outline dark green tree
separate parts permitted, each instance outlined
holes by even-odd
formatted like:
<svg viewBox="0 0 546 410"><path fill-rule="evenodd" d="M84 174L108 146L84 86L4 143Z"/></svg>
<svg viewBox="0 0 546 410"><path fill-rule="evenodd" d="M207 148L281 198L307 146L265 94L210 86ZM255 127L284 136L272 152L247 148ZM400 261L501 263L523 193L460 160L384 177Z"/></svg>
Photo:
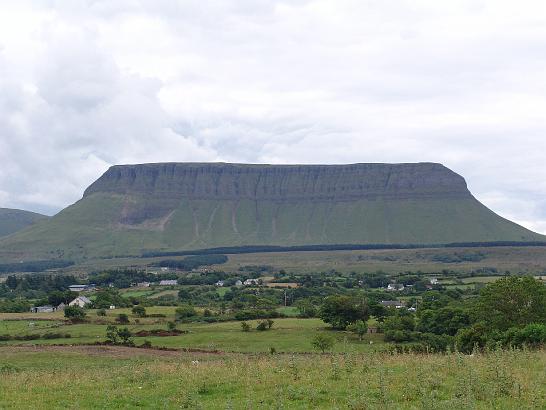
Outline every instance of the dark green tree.
<svg viewBox="0 0 546 410"><path fill-rule="evenodd" d="M9 275L6 280L6 284L9 288L13 290L16 289L19 282L16 276L14 275Z"/></svg>
<svg viewBox="0 0 546 410"><path fill-rule="evenodd" d="M344 296L336 295L327 297L320 309L319 316L325 322L331 324L333 328L343 330L350 324L360 320L367 321L369 317L367 300Z"/></svg>

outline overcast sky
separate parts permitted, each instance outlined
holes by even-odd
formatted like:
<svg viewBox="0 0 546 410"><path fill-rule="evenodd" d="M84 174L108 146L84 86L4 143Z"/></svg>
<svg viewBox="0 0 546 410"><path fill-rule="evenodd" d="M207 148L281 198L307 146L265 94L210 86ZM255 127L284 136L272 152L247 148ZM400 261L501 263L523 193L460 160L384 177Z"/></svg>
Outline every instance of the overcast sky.
<svg viewBox="0 0 546 410"><path fill-rule="evenodd" d="M83 190L113 164L172 161L218 161L272 163L441 162L465 177L473 193L496 212L539 232L546 233L546 6L544 1L479 1L359 0L299 1L238 0L230 1L17 0L0 2L0 206L26 209L52 214L81 198Z"/></svg>

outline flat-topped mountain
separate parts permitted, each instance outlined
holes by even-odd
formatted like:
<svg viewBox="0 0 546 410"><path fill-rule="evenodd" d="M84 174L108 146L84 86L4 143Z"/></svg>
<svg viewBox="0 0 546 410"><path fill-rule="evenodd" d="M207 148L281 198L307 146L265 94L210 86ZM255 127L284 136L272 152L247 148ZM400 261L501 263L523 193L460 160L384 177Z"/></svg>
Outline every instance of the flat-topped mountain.
<svg viewBox="0 0 546 410"><path fill-rule="evenodd" d="M23 257L26 249L44 256L59 256L71 258L136 254L152 250L176 250L246 245L369 244L432 244L458 242L510 241L537 241L546 238L498 216L475 199L469 191L463 178L442 165L432 163L392 164L310 165L269 165L206 163L162 163L113 166L84 192L83 198L45 223L0 242L4 255Z"/></svg>
<svg viewBox="0 0 546 410"><path fill-rule="evenodd" d="M32 212L16 209L4 208L0 208L0 237L6 236L21 230L40 221L47 219L47 216Z"/></svg>

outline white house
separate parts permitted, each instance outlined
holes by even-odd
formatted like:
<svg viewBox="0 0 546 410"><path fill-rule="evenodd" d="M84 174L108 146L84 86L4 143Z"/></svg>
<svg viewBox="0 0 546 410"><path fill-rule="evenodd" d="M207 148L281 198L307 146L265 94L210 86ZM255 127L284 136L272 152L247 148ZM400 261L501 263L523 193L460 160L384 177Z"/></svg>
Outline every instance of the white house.
<svg viewBox="0 0 546 410"><path fill-rule="evenodd" d="M137 282L137 287L144 288L150 287L150 282L139 282L138 284Z"/></svg>
<svg viewBox="0 0 546 410"><path fill-rule="evenodd" d="M387 291L400 291L404 289L404 285L402 284L388 284L387 289Z"/></svg>
<svg viewBox="0 0 546 410"><path fill-rule="evenodd" d="M437 278L430 278L430 283L431 285L435 285L439 284L439 282Z"/></svg>
<svg viewBox="0 0 546 410"><path fill-rule="evenodd" d="M242 281L238 280L235 282L235 286L237 287L241 287L243 285Z"/></svg>
<svg viewBox="0 0 546 410"><path fill-rule="evenodd" d="M159 284L161 286L171 286L176 285L178 284L177 280L161 280Z"/></svg>
<svg viewBox="0 0 546 410"><path fill-rule="evenodd" d="M259 279L248 279L243 282L243 283L245 286L258 285L259 285Z"/></svg>
<svg viewBox="0 0 546 410"><path fill-rule="evenodd" d="M381 301L380 304L385 307L387 307L399 309L403 307L405 307L405 303L401 301L393 301L389 300L387 301Z"/></svg>
<svg viewBox="0 0 546 410"><path fill-rule="evenodd" d="M91 300L88 298L84 296L79 296L73 300L69 303L69 306L74 306L85 307L86 305L91 303Z"/></svg>
<svg viewBox="0 0 546 410"><path fill-rule="evenodd" d="M224 285L224 281L220 280L216 282L215 285L215 286L219 287L223 287Z"/></svg>

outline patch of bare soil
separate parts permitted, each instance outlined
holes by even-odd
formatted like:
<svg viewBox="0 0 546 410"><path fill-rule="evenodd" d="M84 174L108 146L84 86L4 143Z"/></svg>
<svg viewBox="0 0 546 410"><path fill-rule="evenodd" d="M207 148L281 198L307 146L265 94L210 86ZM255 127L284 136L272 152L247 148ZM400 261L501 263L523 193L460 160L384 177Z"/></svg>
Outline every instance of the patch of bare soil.
<svg viewBox="0 0 546 410"><path fill-rule="evenodd" d="M13 353L20 352L47 352L70 353L76 353L94 356L105 356L117 358L128 358L138 356L169 357L181 357L185 352L177 350L168 350L150 349L130 347L120 346L94 345L65 345L61 346L41 345L31 345L29 346L4 346L0 347L0 353L5 352Z"/></svg>

